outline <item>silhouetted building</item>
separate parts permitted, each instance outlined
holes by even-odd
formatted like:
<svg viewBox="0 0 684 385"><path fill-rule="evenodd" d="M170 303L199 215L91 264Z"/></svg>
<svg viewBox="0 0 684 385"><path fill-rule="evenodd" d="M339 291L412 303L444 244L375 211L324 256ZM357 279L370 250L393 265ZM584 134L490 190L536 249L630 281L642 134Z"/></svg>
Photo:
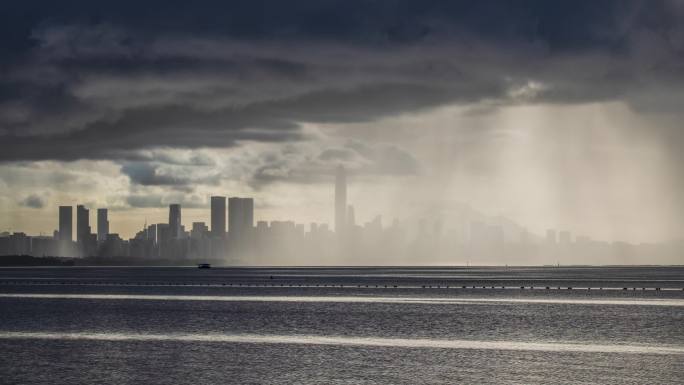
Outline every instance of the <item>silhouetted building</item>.
<svg viewBox="0 0 684 385"><path fill-rule="evenodd" d="M99 208L97 211L97 242L103 242L107 239L107 235L109 232L108 209L104 208Z"/></svg>
<svg viewBox="0 0 684 385"><path fill-rule="evenodd" d="M181 237L182 230L181 227L181 204L170 204L169 207L169 222L168 222L170 234L170 239L177 239Z"/></svg>
<svg viewBox="0 0 684 385"><path fill-rule="evenodd" d="M226 232L226 198L222 196L211 196L211 232L212 236L217 237L224 237Z"/></svg>
<svg viewBox="0 0 684 385"><path fill-rule="evenodd" d="M339 233L343 232L347 223L346 217L347 203L347 191L346 172L343 166L339 165L336 170L335 193L335 231Z"/></svg>
<svg viewBox="0 0 684 385"><path fill-rule="evenodd" d="M36 256L55 256L59 254L59 241L53 237L43 236L35 236L31 238L31 255Z"/></svg>
<svg viewBox="0 0 684 385"><path fill-rule="evenodd" d="M73 241L72 226L72 216L73 211L72 206L59 206L59 239L63 241Z"/></svg>
<svg viewBox="0 0 684 385"><path fill-rule="evenodd" d="M106 239L100 247L100 256L113 257L129 256L130 254L128 248L129 243L125 241L117 234L108 234Z"/></svg>
<svg viewBox="0 0 684 385"><path fill-rule="evenodd" d="M128 244L128 248L127 255L132 257L136 257L145 258L154 257L155 251L155 246L153 241L146 238L147 234L147 229L144 229L137 233L135 238L131 239L127 242ZM119 250L122 252L126 250L126 243L124 240L119 247Z"/></svg>
<svg viewBox="0 0 684 385"><path fill-rule="evenodd" d="M89 216L89 210L82 205L77 205L77 243L81 244L85 243L87 238L90 233Z"/></svg>
<svg viewBox="0 0 684 385"><path fill-rule="evenodd" d="M229 226L229 231L232 239L237 239L244 235L248 235L253 226L254 221L253 200L252 198L245 198L231 197L229 200L228 218Z"/></svg>
<svg viewBox="0 0 684 385"><path fill-rule="evenodd" d="M160 257L168 254L168 249L170 248L170 244L172 239L171 234L170 225L165 223L156 224L157 235L158 255Z"/></svg>
<svg viewBox="0 0 684 385"><path fill-rule="evenodd" d="M209 230L205 223L203 222L193 222L190 237L194 239L197 239L205 237L209 234Z"/></svg>
<svg viewBox="0 0 684 385"><path fill-rule="evenodd" d="M152 224L147 227L147 238L145 239L151 240L155 245L157 242L157 226L156 224Z"/></svg>
<svg viewBox="0 0 684 385"><path fill-rule="evenodd" d="M0 237L0 255L27 255L31 253L31 238L22 232L16 232L12 234Z"/></svg>
<svg viewBox="0 0 684 385"><path fill-rule="evenodd" d="M161 223L157 224L156 223L157 237L157 243L162 244L167 243L170 239L171 241L171 233L170 229L169 224Z"/></svg>
<svg viewBox="0 0 684 385"><path fill-rule="evenodd" d="M210 235L209 229L204 222L192 222L192 228L189 239L189 256L192 258L205 258L211 256L214 245L213 244L218 238L208 236Z"/></svg>

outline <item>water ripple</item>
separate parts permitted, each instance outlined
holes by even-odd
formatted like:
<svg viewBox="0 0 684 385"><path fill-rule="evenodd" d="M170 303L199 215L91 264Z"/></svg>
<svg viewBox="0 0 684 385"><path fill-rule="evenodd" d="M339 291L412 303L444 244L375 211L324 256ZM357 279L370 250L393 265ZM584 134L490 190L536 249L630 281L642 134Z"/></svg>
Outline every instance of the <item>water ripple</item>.
<svg viewBox="0 0 684 385"><path fill-rule="evenodd" d="M558 352L612 353L631 354L646 354L679 355L684 354L684 347L669 345L651 345L593 344L542 342L498 341L429 339L381 338L348 337L330 336L296 335L202 334L168 334L104 333L57 333L35 332L0 332L0 339L81 340L118 341L167 341L190 342L225 343L280 344L354 346L371 347L422 348L451 349L500 350Z"/></svg>

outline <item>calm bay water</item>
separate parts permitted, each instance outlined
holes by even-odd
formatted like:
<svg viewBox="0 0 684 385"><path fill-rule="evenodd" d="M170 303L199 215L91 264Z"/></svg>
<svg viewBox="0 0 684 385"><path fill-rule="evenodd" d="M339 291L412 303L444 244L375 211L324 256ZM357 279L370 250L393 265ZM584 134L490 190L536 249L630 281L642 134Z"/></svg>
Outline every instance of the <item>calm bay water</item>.
<svg viewBox="0 0 684 385"><path fill-rule="evenodd" d="M0 376L3 384L146 383L154 384L295 383L366 383L389 384L518 383L525 384L570 383L660 384L684 382L684 268L645 267L623 268L481 268L459 269L358 268L289 269L99 268L0 268Z"/></svg>

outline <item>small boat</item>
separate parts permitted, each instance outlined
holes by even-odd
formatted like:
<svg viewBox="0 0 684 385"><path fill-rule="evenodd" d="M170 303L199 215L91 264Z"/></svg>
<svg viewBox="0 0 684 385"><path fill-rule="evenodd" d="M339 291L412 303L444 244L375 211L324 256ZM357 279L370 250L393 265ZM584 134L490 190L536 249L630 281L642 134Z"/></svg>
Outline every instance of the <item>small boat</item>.
<svg viewBox="0 0 684 385"><path fill-rule="evenodd" d="M200 269L207 269L211 268L211 265L208 263L201 263L196 266Z"/></svg>

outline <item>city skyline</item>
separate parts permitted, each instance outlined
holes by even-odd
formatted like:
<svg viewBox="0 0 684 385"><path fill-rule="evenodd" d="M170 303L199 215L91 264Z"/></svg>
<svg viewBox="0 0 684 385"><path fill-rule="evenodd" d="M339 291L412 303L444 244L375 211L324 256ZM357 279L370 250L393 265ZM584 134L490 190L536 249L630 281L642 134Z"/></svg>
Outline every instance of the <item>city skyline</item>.
<svg viewBox="0 0 684 385"><path fill-rule="evenodd" d="M193 220L189 222L191 226L187 226L182 220L182 203L170 203L167 208L168 221L149 224L167 224L170 229L172 238L178 238L182 228L189 228L195 223L210 224L207 228L211 236L224 236L230 232L231 226L238 237L247 228L254 228L257 222L270 222L264 219L254 221L254 198L249 198L212 195L209 199L209 213L208 220L200 221ZM91 235L90 216L90 209L80 204L75 207L76 219L71 221L73 206L59 205L58 225L54 232L56 238L62 240L71 240L81 244L87 235ZM338 233L348 226L356 224L354 206L347 201L347 179L346 170L341 164L335 167L333 200L334 206L333 226L331 230ZM97 241L104 240L109 233L108 208L97 208L97 225L95 233ZM546 229L545 233L535 235L540 239L556 239L558 243L570 242L572 232L567 230ZM319 225L330 226L327 221L313 221L303 224L310 227ZM72 228L75 223L77 231L74 239ZM146 218L142 230L148 226ZM579 234L579 238L587 238L587 235ZM376 219L380 214L369 214ZM205 211L205 208L192 207L196 209ZM291 219L284 219L288 221L299 223ZM524 229L529 232L524 225L519 224ZM400 220L394 216L393 221Z"/></svg>
<svg viewBox="0 0 684 385"><path fill-rule="evenodd" d="M232 226L234 233L238 236L247 229L255 227L254 212L254 198L242 197L233 197L213 195L209 200L209 221L191 221L192 224L200 223L204 224L209 223L209 232L213 236L226 236ZM55 239L75 241L80 244L86 236L91 234L90 217L90 208L78 203L75 207L76 217L75 223L72 219L74 206L63 205L59 206L58 226L54 231ZM335 222L337 228L346 226L348 210L353 213L353 207L346 204L346 193L347 189L346 172L343 166L338 165L335 170L335 188L334 192ZM182 203L169 203L168 208L168 220L165 224L169 225L172 238L178 238L182 228L186 227L182 220ZM97 225L95 234L98 241L103 241L109 233L108 208L97 208ZM319 224L328 226L327 222L313 222L306 225ZM71 234L74 223L76 227L76 238ZM143 227L143 229L147 227L147 218Z"/></svg>
<svg viewBox="0 0 684 385"><path fill-rule="evenodd" d="M166 222L150 223L146 222L131 238L109 231L110 225L107 208L97 208L97 227L94 232L90 224L90 209L82 205L76 205L76 237L73 239L73 206L58 206L58 228L51 237L33 235L20 232L0 233L0 255L26 254L36 256L133 258L134 263L143 264L161 260L167 263L184 263L210 260L223 265L268 265L287 264L338 265L342 263L402 265L414 259L426 264L518 264L591 263L608 264L645 261L668 264L677 263L679 256L678 251L684 241L658 244L636 244L624 241L608 242L562 229L552 228L537 234L507 218L486 216L467 206L463 207L457 223L449 223L439 214L412 220L389 219L376 214L371 221L358 224L353 202L347 200L348 181L345 168L339 164L331 177L330 205L334 213L334 228L325 222L298 223L292 220L255 220L254 198L212 195L204 209L204 220L184 220L182 203L169 203Z"/></svg>
<svg viewBox="0 0 684 385"><path fill-rule="evenodd" d="M439 216L444 224L458 222L463 204L487 216L507 218L542 236L551 227L609 242L668 243L684 237L684 194L682 110L682 6L677 1L552 4L421 3L389 10L378 3L364 4L359 12L341 13L334 2L313 10L307 5L224 5L230 12L187 9L198 23L190 23L175 6L163 11L171 23L141 23L139 14L159 11L150 5L109 4L105 8L70 4L43 12L28 3L2 8L5 24L15 33L2 35L0 111L0 231L50 235L55 228L54 207L79 204L93 211L88 225L96 228L95 209L107 207L110 232L132 237L144 223L168 223L167 205L177 203L183 207L182 223L209 222L205 210L214 194L254 198L254 220L293 220L299 223L326 222L334 230L337 220L353 212L357 223L372 222L376 215L413 221ZM346 195L353 208L330 205L330 184L340 163L355 186ZM216 21L215 14L243 15L230 22ZM278 26L264 25L263 12Z"/></svg>

